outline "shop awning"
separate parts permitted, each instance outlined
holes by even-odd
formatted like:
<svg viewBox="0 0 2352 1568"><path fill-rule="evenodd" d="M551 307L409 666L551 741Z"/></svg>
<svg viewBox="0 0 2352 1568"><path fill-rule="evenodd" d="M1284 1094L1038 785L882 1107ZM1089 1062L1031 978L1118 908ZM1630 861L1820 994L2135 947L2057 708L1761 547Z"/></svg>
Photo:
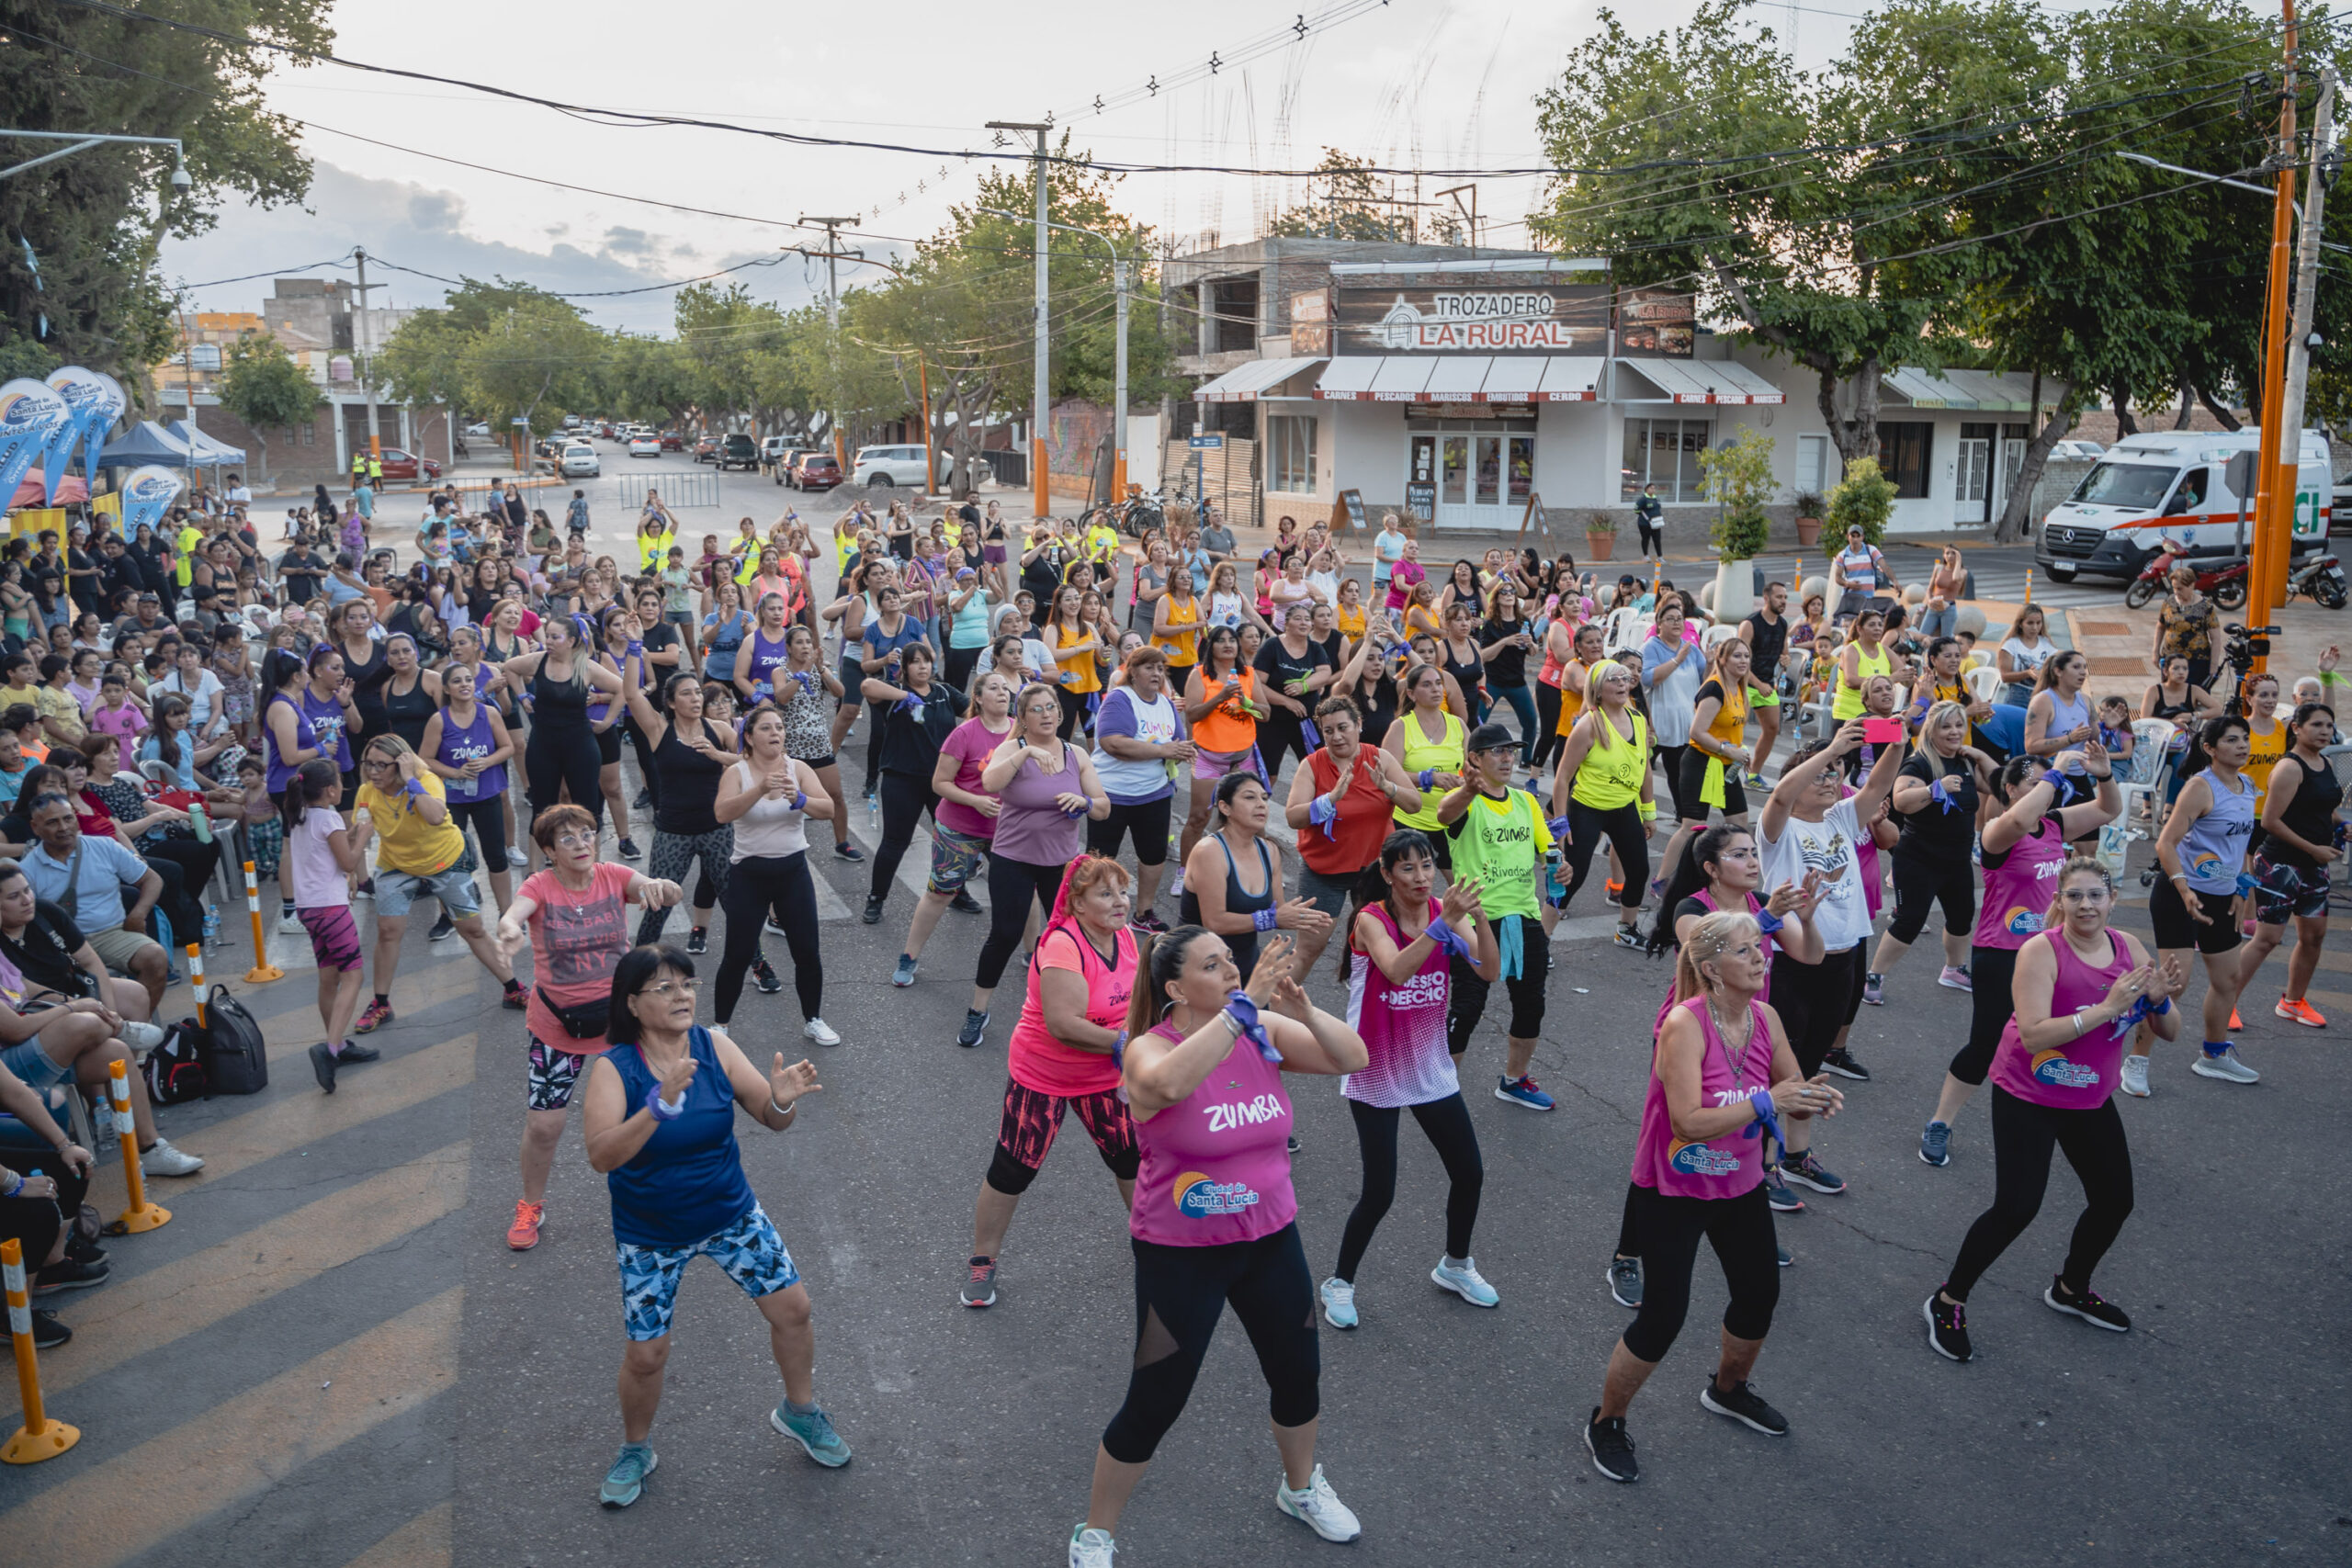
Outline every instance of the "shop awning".
<svg viewBox="0 0 2352 1568"><path fill-rule="evenodd" d="M1312 395L1325 400L1363 400L1443 403L1592 400L1604 362L1597 356L1413 355L1334 357L1323 372Z"/></svg>
<svg viewBox="0 0 2352 1568"><path fill-rule="evenodd" d="M1917 408L2008 412L2032 412L2031 378L2024 374L1958 369L1933 372L1912 367L1897 367L1883 376L1884 386ZM2064 395L2064 386L2054 382L2044 385L2043 401L2050 402Z"/></svg>
<svg viewBox="0 0 2352 1568"><path fill-rule="evenodd" d="M1203 401L1254 401L1261 394L1296 375L1323 363L1320 358L1284 358L1250 361L1208 382L1194 393L1195 400Z"/></svg>
<svg viewBox="0 0 2352 1568"><path fill-rule="evenodd" d="M1311 392L1314 398L1329 400L1370 400L1372 380L1385 361L1377 356L1341 356L1333 358L1326 367Z"/></svg>
<svg viewBox="0 0 2352 1568"><path fill-rule="evenodd" d="M1738 362L1641 358L1620 360L1621 367L1633 369L1676 402L1709 404L1781 404L1786 400L1781 390L1764 378Z"/></svg>
<svg viewBox="0 0 2352 1568"><path fill-rule="evenodd" d="M1543 361L1544 367L1540 396L1544 401L1595 400L1606 361L1595 356L1551 356Z"/></svg>
<svg viewBox="0 0 2352 1568"><path fill-rule="evenodd" d="M1437 356L1385 356L1373 378L1370 390L1373 401L1424 401L1428 380L1436 365Z"/></svg>

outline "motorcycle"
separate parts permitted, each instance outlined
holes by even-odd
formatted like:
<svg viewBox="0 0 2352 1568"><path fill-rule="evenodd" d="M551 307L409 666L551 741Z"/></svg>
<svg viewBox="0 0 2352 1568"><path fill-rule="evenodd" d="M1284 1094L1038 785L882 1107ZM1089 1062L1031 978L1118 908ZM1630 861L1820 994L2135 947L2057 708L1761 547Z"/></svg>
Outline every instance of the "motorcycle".
<svg viewBox="0 0 2352 1568"><path fill-rule="evenodd" d="M2223 610L2234 610L2245 605L2247 596L2247 562L2243 558L2188 562L2198 572L2197 590ZM2126 591L2124 601L2128 608L2141 609L2169 591L2169 577L2175 564L2184 558L2185 547L2170 540L2163 540L2158 550Z"/></svg>
<svg viewBox="0 0 2352 1568"><path fill-rule="evenodd" d="M2352 598L2352 587L2335 555L2308 557L2303 564L2290 573L2288 588L2290 597L2297 593L2305 593L2321 606L2333 610L2342 610Z"/></svg>

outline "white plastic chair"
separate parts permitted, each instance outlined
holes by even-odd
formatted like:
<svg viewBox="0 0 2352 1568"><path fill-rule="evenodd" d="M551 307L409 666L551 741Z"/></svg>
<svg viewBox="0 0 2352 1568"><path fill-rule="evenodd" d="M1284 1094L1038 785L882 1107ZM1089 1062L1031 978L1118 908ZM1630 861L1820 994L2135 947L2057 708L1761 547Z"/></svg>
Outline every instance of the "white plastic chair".
<svg viewBox="0 0 2352 1568"><path fill-rule="evenodd" d="M1973 697L1979 701L1991 702L1996 700L2003 684L1998 670L1988 664L1963 669L1962 678L1967 689Z"/></svg>
<svg viewBox="0 0 2352 1568"><path fill-rule="evenodd" d="M2133 779L2120 785L2122 809L2120 820L2128 826L2133 819L2134 800L2146 798L2151 804L2151 829L2154 821L2154 802L2161 800L2174 766L2170 745L2177 728L2170 719L2143 718L2132 721L2132 729L2134 738Z"/></svg>

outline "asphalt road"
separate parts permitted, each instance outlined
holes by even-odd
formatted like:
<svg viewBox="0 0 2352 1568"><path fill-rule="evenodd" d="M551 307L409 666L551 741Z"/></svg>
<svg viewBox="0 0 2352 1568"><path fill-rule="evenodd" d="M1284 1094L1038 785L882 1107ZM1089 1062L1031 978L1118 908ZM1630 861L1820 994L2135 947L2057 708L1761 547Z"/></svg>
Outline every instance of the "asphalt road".
<svg viewBox="0 0 2352 1568"><path fill-rule="evenodd" d="M817 1303L818 1392L858 1456L845 1471L820 1471L765 1425L779 1393L760 1318L714 1268L687 1274L646 1497L625 1514L598 1509L594 1492L619 1438L612 1383L623 1345L605 1200L571 1130L558 1159L542 1246L524 1256L504 1247L524 1099L524 1031L461 947L410 937L384 1060L321 1098L298 1055L313 1032L306 950L272 939L286 981L245 987L240 942L210 960L266 1021L278 1077L263 1097L166 1111L165 1131L215 1165L159 1194L179 1216L154 1235L113 1242L117 1280L57 1303L83 1337L49 1358L52 1412L85 1429L74 1454L0 1478L0 1563L252 1564L1055 1563L1082 1512L1095 1439L1122 1396L1134 1343L1131 1269L1114 1188L1075 1128L1048 1159L1011 1232L997 1308L970 1313L955 1300L1001 1101L1012 985L981 1050L954 1046L982 922L949 914L910 991L887 984L912 895L899 885L877 929L855 922L868 871L818 855L831 1050L802 1045L792 995L746 998L736 1022L748 1045L817 1056L824 1088L789 1134L742 1131L745 1166ZM1827 1563L2346 1562L2352 1555L2343 1293L2346 1288L2344 1022L2313 1033L2269 1017L2284 953L2249 995L2243 1055L2266 1074L2253 1089L2195 1078L2181 1047L2159 1056L2154 1099L2125 1103L2139 1206L2096 1283L2136 1317L2132 1335L2103 1335L2040 1304L2080 1200L2062 1166L2040 1220L1975 1292L1976 1362L1955 1367L1927 1351L1918 1311L1992 1188L1982 1104L1964 1115L1946 1169L1916 1159L1917 1136L1968 1012L1916 953L1857 1024L1852 1048L1874 1073L1816 1145L1851 1188L1780 1223L1794 1258L1757 1382L1794 1427L1774 1442L1700 1410L1723 1284L1702 1255L1690 1325L1633 1414L1645 1479L1623 1488L1595 1475L1577 1439L1624 1313L1605 1290L1664 968L1595 939L1596 904L1566 929L1533 1074L1561 1102L1543 1116L1496 1101L1500 1018L1480 1029L1464 1072L1488 1173L1476 1254L1503 1304L1481 1313L1427 1281L1442 1241L1442 1177L1427 1145L1406 1134L1398 1196L1359 1278L1360 1330L1324 1333L1322 1461L1366 1529L1348 1561L1419 1565L1565 1561L1672 1565L1736 1551ZM1230 1320L1121 1530L1123 1565L1330 1562L1337 1551L1275 1511L1262 1381ZM1331 1083L1299 1080L1296 1185L1310 1262L1327 1272L1360 1177L1351 1122ZM2352 950L2325 954L2313 1001L2333 1018L2352 1010ZM714 518L774 515L775 488L730 475ZM1328 1006L1342 996L1327 962L1311 983Z"/></svg>

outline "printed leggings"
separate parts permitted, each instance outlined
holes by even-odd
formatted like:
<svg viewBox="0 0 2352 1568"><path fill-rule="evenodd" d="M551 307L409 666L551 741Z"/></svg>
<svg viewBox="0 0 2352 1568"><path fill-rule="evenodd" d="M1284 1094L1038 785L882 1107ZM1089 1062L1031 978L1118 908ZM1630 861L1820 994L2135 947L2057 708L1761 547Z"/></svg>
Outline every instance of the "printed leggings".
<svg viewBox="0 0 2352 1568"><path fill-rule="evenodd" d="M741 997L746 973L759 952L763 923L771 912L786 934L803 1019L820 1017L823 978L818 937L818 918L812 876L805 851L784 856L751 856L736 861L729 870L721 897L728 928L716 985L715 1021L727 1025Z"/></svg>
<svg viewBox="0 0 2352 1568"><path fill-rule="evenodd" d="M699 863L699 879L689 901L695 909L715 906L724 895L729 878L734 841L733 824L723 824L711 832L692 835L676 834L656 828L646 873L650 879L677 882L683 888L687 873ZM641 917L635 942L641 947L661 941L671 910L664 908L648 908Z"/></svg>
<svg viewBox="0 0 2352 1568"><path fill-rule="evenodd" d="M1345 1224L1334 1275L1351 1283L1377 1225L1393 1204L1397 1171L1398 1134L1402 1110L1408 1109L1438 1154L1450 1182L1446 1209L1445 1255L1456 1258L1467 1258L1483 1190L1483 1163L1473 1123L1459 1091L1442 1100L1408 1108L1374 1107L1351 1099L1348 1102L1358 1136L1363 1170L1363 1190Z"/></svg>

